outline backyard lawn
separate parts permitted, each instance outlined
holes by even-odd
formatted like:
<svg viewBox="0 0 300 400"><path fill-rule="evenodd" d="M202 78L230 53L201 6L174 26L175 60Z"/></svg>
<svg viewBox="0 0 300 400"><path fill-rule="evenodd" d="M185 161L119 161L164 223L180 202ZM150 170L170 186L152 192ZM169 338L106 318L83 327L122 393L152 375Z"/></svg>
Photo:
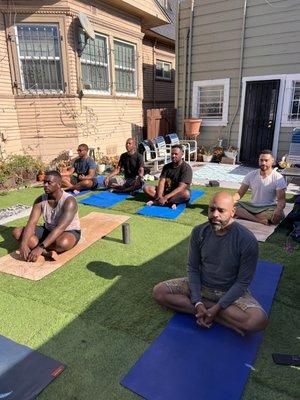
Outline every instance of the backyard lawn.
<svg viewBox="0 0 300 400"><path fill-rule="evenodd" d="M139 399L118 383L139 357L165 326L172 313L158 306L152 299L152 287L159 281L186 274L186 263L188 238L193 226L206 221L208 201L218 188L203 188L207 193L188 209L175 221L161 220L139 216L134 212L143 205L144 198L141 194L135 199L129 199L108 210L80 205L80 217L92 211L130 215L131 244L123 245L120 227L103 239L97 242L52 274L37 283L0 273L0 334L37 350L68 365L68 369L39 395L38 400L86 400ZM299 307L300 255L299 244L293 252L284 251L287 229L283 223L265 243L260 244L260 258L284 265L284 270L274 302L269 323L250 378L244 392L243 400L286 400L300 398L299 381L300 368L279 366L272 362L271 352L299 353ZM0 197L1 208L17 204L32 204L34 199L42 192L42 188L29 188L24 190L14 191ZM24 224L27 219L21 219L0 227L0 256L12 251L18 247L11 238L12 227Z"/></svg>

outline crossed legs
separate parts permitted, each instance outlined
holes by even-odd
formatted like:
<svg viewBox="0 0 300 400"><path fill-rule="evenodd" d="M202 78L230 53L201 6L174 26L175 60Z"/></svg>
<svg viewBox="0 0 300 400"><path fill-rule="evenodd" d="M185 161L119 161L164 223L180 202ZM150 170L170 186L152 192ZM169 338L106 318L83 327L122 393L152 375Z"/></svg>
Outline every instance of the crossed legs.
<svg viewBox="0 0 300 400"><path fill-rule="evenodd" d="M183 203L189 201L190 197L190 191L186 189L185 189L180 192L169 198L167 204L170 205ZM157 195L157 187L149 185L145 185L144 190L144 191L150 198L155 199ZM152 204L156 205L160 203L156 200L151 200L151 201L146 204L152 205L150 204Z"/></svg>
<svg viewBox="0 0 300 400"><path fill-rule="evenodd" d="M267 322L266 314L259 308L255 307L250 307L244 310L233 304L225 309L221 310L215 319L215 321L236 331L241 334L252 331L257 331L265 329ZM155 299L159 304L176 311L195 315L196 311L194 306L191 302L189 297L183 294L173 294L165 284L161 282L154 287L153 291L153 295ZM206 299L202 299L203 302L206 308L211 307L214 303Z"/></svg>
<svg viewBox="0 0 300 400"><path fill-rule="evenodd" d="M65 231L56 239L54 243L44 250L42 254L46 257L52 259L56 259L58 253L62 253L74 247L76 243L76 237L71 233ZM27 243L28 247L32 250L38 245L40 240L36 234L33 234L29 239ZM13 237L20 242L22 239L22 235L24 231L24 227L15 227L12 232Z"/></svg>

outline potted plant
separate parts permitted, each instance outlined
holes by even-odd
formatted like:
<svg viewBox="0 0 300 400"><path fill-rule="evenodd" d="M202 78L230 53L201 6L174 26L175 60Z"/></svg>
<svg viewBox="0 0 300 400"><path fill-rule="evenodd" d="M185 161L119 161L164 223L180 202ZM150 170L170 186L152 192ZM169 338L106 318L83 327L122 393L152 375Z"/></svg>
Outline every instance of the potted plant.
<svg viewBox="0 0 300 400"><path fill-rule="evenodd" d="M202 156L203 156L203 162L211 162L213 155L213 151L209 148L205 149L204 149Z"/></svg>
<svg viewBox="0 0 300 400"><path fill-rule="evenodd" d="M226 157L231 158L235 160L238 153L238 149L237 148L233 146L229 146L224 152Z"/></svg>

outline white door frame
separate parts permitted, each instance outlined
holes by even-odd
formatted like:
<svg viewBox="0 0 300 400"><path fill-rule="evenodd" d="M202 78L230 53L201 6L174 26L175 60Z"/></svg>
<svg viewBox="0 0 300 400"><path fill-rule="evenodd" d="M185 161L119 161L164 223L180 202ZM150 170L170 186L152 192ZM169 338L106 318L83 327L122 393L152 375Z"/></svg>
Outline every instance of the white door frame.
<svg viewBox="0 0 300 400"><path fill-rule="evenodd" d="M272 152L276 160L277 157L278 147L280 129L281 123L281 119L283 103L285 87L285 83L286 75L266 75L262 76L258 76L244 77L242 80L242 95L240 111L240 117L238 139L238 148L240 148L242 139L242 132L244 113L245 102L246 86L247 82L253 81L276 80L280 80L280 85L278 99L277 109L275 122L274 133L272 148Z"/></svg>

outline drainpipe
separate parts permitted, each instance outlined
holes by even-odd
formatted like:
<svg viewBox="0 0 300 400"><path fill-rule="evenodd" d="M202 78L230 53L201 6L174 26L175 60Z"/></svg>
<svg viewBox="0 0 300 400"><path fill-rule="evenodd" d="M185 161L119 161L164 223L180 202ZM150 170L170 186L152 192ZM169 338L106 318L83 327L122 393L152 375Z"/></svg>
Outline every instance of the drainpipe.
<svg viewBox="0 0 300 400"><path fill-rule="evenodd" d="M174 104L176 111L178 108L178 85L179 65L179 53L178 55L179 47L179 3L176 4L175 31L175 104ZM178 132L178 117L177 115L176 122L176 132Z"/></svg>
<svg viewBox="0 0 300 400"><path fill-rule="evenodd" d="M186 84L187 58L187 47L189 32L188 28L184 37L184 41L183 45L184 49L183 62L183 76L182 95L182 108L181 112L182 116L182 124L181 122L182 129L182 133L184 129L184 123L186 104Z"/></svg>
<svg viewBox="0 0 300 400"><path fill-rule="evenodd" d="M228 146L230 146L231 138L231 131L233 123L236 117L239 110L241 96L242 86L242 72L243 68L244 48L245 32L246 22L247 8L247 4L248 0L244 0L243 20L242 31L241 41L240 54L240 63L239 67L238 84L238 94L236 108L233 116L229 124L228 128L228 132L227 136L228 140Z"/></svg>
<svg viewBox="0 0 300 400"><path fill-rule="evenodd" d="M156 106L156 62L155 58L156 50L157 40L156 38L153 44L153 63L152 61L153 67L153 108L157 107Z"/></svg>
<svg viewBox="0 0 300 400"><path fill-rule="evenodd" d="M188 64L187 85L187 101L185 114L188 119L191 115L190 108L190 103L191 83L191 78L192 58L192 49L193 29L194 9L194 0L191 0L190 20L189 23L190 23L189 28L189 36L188 57Z"/></svg>

